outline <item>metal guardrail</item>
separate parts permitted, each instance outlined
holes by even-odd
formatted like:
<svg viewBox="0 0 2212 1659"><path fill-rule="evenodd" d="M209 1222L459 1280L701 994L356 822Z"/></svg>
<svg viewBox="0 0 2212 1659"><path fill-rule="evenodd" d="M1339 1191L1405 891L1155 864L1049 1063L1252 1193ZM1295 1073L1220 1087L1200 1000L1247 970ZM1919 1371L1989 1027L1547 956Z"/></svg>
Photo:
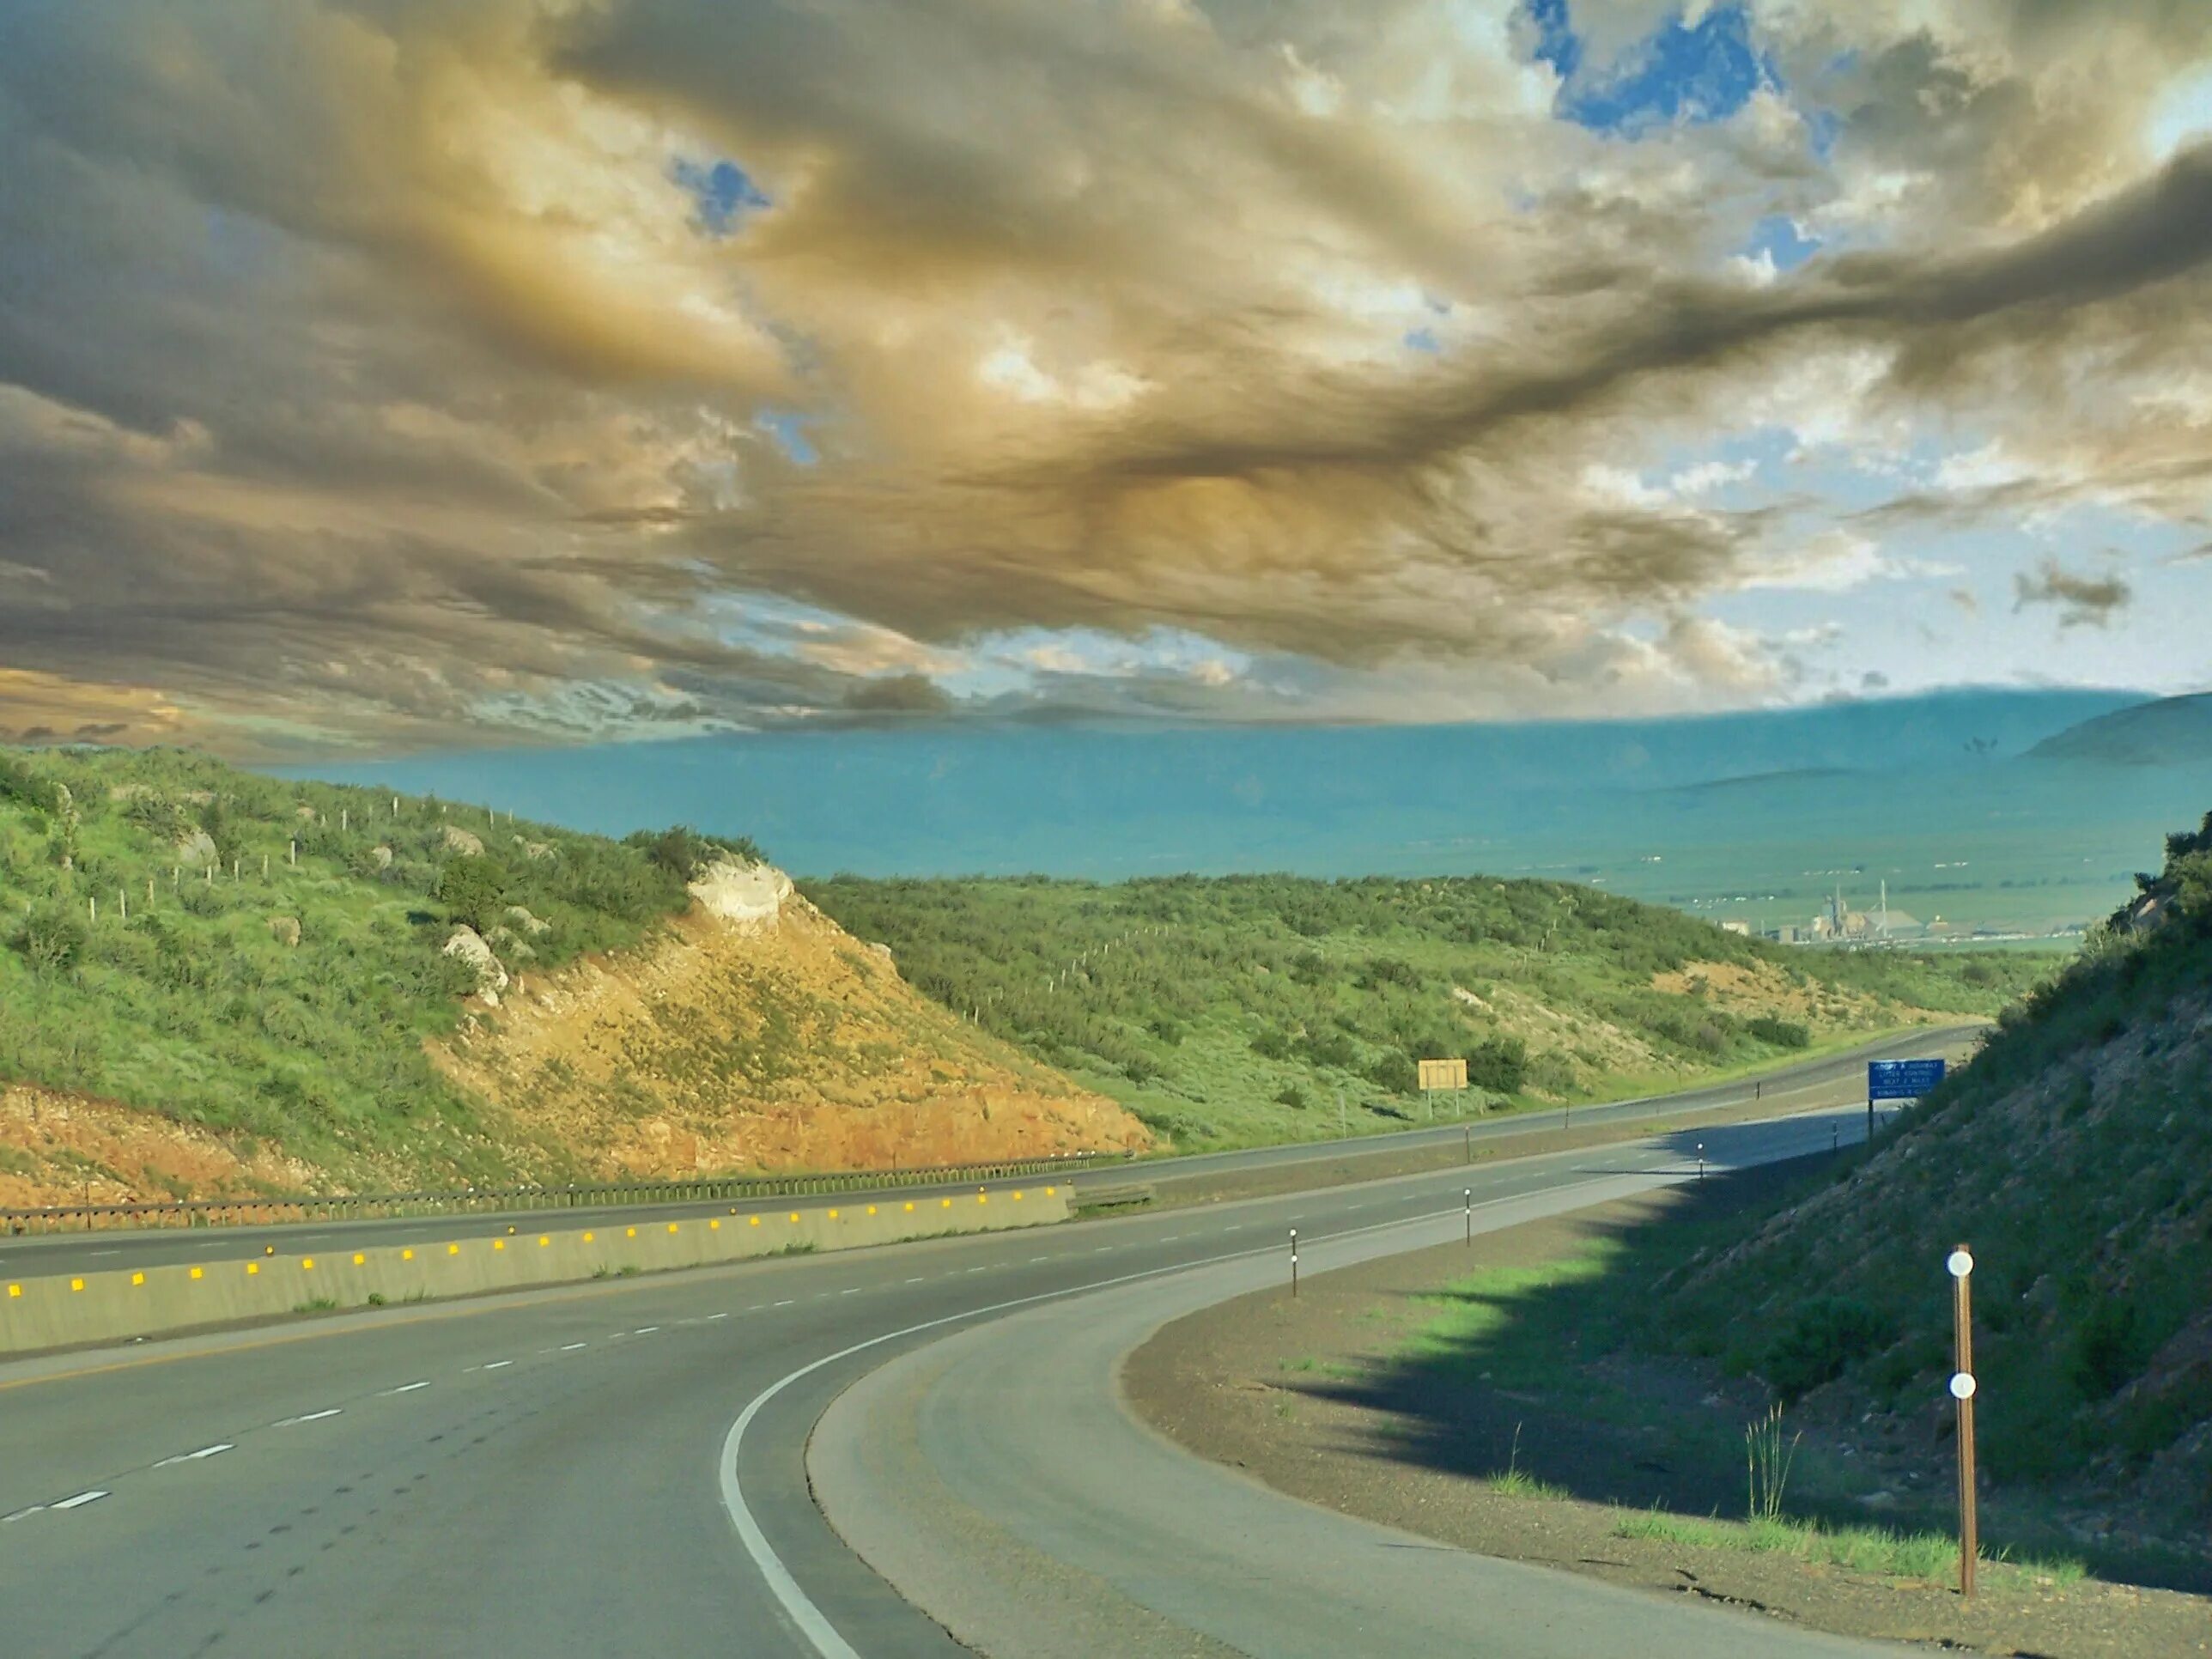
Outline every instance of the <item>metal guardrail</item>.
<svg viewBox="0 0 2212 1659"><path fill-rule="evenodd" d="M1117 1165L1126 1159L1115 1154L1078 1153L1050 1158L982 1164L769 1176L739 1176L542 1187L526 1186L397 1194L259 1195L153 1203L65 1206L0 1211L0 1236L125 1228L280 1224L291 1222L357 1220L768 1199L1020 1178L1079 1172L1103 1159Z"/></svg>

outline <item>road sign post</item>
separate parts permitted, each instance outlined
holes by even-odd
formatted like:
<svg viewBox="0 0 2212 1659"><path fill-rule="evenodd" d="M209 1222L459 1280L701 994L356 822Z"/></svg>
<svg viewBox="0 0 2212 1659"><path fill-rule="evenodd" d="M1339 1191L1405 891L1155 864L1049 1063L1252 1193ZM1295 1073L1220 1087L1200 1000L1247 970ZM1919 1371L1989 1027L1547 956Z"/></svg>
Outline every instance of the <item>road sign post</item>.
<svg viewBox="0 0 2212 1659"><path fill-rule="evenodd" d="M1289 1229L1289 1256L1291 1295L1294 1299L1298 1295L1298 1257L1297 1243L1297 1235L1296 1228Z"/></svg>
<svg viewBox="0 0 2212 1659"><path fill-rule="evenodd" d="M1464 1191L1466 1236L1467 1245L1472 1246L1472 1191L1469 1188Z"/></svg>
<svg viewBox="0 0 2212 1659"><path fill-rule="evenodd" d="M1977 1383L1972 1369L1970 1280L1974 1261L1966 1245L1960 1243L1948 1257L1946 1265L1954 1282L1954 1370L1948 1388L1956 1402L1957 1416L1961 1596L1970 1598L1974 1595L1978 1542L1978 1521L1976 1492L1974 1405Z"/></svg>
<svg viewBox="0 0 2212 1659"><path fill-rule="evenodd" d="M1433 1122L1433 1094L1437 1090L1463 1091L1468 1087L1465 1058L1453 1059L1424 1059L1418 1062L1417 1083L1424 1095L1426 1116Z"/></svg>

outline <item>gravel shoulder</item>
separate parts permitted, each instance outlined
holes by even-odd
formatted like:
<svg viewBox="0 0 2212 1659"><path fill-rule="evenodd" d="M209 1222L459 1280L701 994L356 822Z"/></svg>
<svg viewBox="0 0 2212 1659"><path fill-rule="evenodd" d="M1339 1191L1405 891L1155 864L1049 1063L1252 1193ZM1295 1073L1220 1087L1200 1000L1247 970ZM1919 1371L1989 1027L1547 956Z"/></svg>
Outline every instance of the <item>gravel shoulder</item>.
<svg viewBox="0 0 2212 1659"><path fill-rule="evenodd" d="M1963 1602L1953 1585L1662 1537L1621 1536L1622 1525L1654 1510L1693 1517L1742 1513L1745 1476L1739 1439L1733 1461L1684 1455L1691 1443L1597 1406L1598 1384L1569 1368L1543 1393L1437 1378L1424 1388L1389 1363L1437 1312L1437 1297L1471 1273L1553 1264L1626 1229L1664 1224L1712 1197L1678 1188L1311 1277L1297 1300L1262 1292L1206 1308L1167 1324L1126 1360L1120 1382L1128 1407L1176 1443L1294 1497L1487 1556L1582 1572L1618 1584L1718 1601L1813 1630L2055 1659L2139 1659L2212 1652L2212 1598L2002 1568L1984 1570L1978 1597ZM1684 1418L1738 1413L1742 1402L1702 1392L1692 1377L1656 1368L1641 1380ZM1747 1176L1722 1201L1749 1203L1786 1170ZM1497 1480L1511 1468L1531 1482Z"/></svg>

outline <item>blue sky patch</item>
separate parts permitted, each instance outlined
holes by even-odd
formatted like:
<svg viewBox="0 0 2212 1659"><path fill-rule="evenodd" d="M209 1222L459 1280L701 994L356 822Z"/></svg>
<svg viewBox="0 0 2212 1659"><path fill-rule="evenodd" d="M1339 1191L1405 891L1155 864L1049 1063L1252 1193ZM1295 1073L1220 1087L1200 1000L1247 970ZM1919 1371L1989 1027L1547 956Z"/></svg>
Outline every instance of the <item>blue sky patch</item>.
<svg viewBox="0 0 2212 1659"><path fill-rule="evenodd" d="M733 161L724 159L708 163L678 157L671 167L671 179L693 196L696 209L696 222L704 234L718 239L732 234L746 215L770 205L770 198L762 191L747 173Z"/></svg>
<svg viewBox="0 0 2212 1659"><path fill-rule="evenodd" d="M1787 271L1803 263L1822 246L1819 239L1804 237L1790 216L1778 215L1762 218L1755 227L1745 252L1755 260L1762 252L1769 255L1777 271Z"/></svg>
<svg viewBox="0 0 2212 1659"><path fill-rule="evenodd" d="M757 414L754 424L757 428L769 437L789 459L800 465L810 466L816 465L819 459L818 453L805 435L803 416L793 411L770 409Z"/></svg>
<svg viewBox="0 0 2212 1659"><path fill-rule="evenodd" d="M1752 46L1747 14L1741 4L1711 8L1692 25L1686 27L1680 10L1609 64L1590 63L1582 38L1574 29L1569 0L1528 0L1525 14L1536 32L1535 58L1552 66L1562 80L1554 112L1594 131L1632 136L1656 125L1722 120L1739 111L1760 85L1779 83L1773 68Z"/></svg>

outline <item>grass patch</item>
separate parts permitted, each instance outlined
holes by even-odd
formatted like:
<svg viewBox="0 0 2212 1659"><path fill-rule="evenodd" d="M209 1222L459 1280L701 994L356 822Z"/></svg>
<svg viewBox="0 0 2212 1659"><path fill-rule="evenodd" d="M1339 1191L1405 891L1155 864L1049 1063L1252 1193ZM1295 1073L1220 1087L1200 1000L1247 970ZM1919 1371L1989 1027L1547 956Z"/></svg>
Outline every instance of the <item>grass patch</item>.
<svg viewBox="0 0 2212 1659"><path fill-rule="evenodd" d="M1906 1532L1872 1527L1833 1528L1812 1521L1778 1517L1737 1522L1716 1518L1700 1519L1650 1511L1623 1516L1613 1530L1617 1537L1650 1539L1709 1549L1784 1554L1802 1561L1899 1579L1939 1580L1957 1577L1960 1552L1954 1537L1934 1532ZM2003 1552L1983 1559L1984 1567L1996 1566L2065 1586L2080 1581L2087 1572L2081 1562L2063 1557L2012 1557Z"/></svg>

